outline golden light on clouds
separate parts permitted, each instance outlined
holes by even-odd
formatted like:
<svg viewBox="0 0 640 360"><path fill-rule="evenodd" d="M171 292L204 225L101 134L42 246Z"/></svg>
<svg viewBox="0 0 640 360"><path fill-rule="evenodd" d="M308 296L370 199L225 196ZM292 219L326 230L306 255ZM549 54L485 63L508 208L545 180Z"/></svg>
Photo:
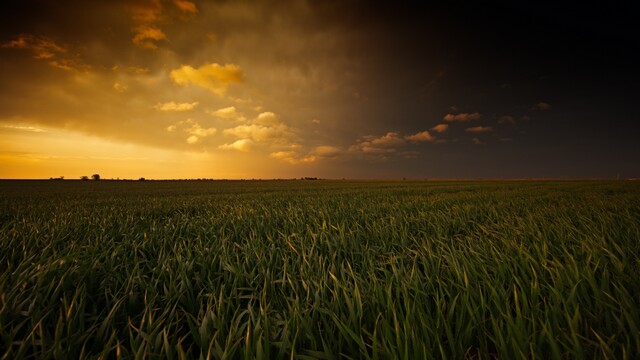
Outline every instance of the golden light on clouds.
<svg viewBox="0 0 640 360"><path fill-rule="evenodd" d="M405 159L424 159L438 150L436 144L471 143L474 133L495 131L496 139L513 136L497 121L506 114L483 117L477 107L432 106L427 94L444 81L446 71L435 65L420 65L421 74L403 75L402 59L379 46L394 44L397 39L368 22L353 24L348 16L337 18L334 7L305 1L275 3L230 1L218 2L179 0L131 0L124 3L78 2L76 7L23 24L16 21L15 29L0 39L1 64L0 133L2 140L0 177L48 177L65 175L71 178L100 171L106 177L152 178L219 177L355 176L387 170L378 164L406 164ZM420 96L420 110L405 108L395 98L416 99ZM465 123L487 118L484 126L466 127ZM357 5L339 5L355 14L360 13ZM405 77L416 80L410 87L401 83ZM535 109L550 110L548 103L538 103ZM527 115L512 112L509 116L520 119ZM52 2L47 9L58 9Z"/></svg>
<svg viewBox="0 0 640 360"><path fill-rule="evenodd" d="M244 81L244 76L239 66L232 64L221 65L214 63L201 66L197 68L187 65L182 66L179 68L171 71L170 76L178 85L186 85L193 84L207 89L218 95L224 95L229 84L240 83Z"/></svg>

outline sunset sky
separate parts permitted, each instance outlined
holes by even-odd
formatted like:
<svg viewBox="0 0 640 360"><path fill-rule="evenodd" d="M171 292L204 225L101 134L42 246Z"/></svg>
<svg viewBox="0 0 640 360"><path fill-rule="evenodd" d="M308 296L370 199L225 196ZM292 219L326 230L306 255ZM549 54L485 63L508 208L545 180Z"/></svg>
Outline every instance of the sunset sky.
<svg viewBox="0 0 640 360"><path fill-rule="evenodd" d="M621 2L604 2L598 7L561 5L556 1L526 2L445 2L435 5L399 5L391 1L192 1L188 0L96 1L3 1L0 12L0 178L72 178L99 173L104 178L283 178L310 176L330 178L406 178L640 177L639 105L640 43L635 35L635 12Z"/></svg>

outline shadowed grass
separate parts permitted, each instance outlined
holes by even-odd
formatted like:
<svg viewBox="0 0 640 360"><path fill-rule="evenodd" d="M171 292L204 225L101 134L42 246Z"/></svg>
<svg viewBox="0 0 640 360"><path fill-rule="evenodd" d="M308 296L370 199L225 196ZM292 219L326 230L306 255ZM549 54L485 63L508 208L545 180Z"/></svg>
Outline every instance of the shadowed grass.
<svg viewBox="0 0 640 360"><path fill-rule="evenodd" d="M403 358L631 358L640 352L640 184L629 182L369 182L332 181L192 182L21 182L3 181L0 191L0 345L5 358L79 357L192 358Z"/></svg>

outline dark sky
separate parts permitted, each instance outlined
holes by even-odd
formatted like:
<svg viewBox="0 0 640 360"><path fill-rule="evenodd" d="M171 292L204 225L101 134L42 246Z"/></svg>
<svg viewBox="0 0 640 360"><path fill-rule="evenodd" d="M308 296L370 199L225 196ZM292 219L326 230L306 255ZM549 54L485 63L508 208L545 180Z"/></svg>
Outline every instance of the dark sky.
<svg viewBox="0 0 640 360"><path fill-rule="evenodd" d="M75 171L70 164L101 161L102 171L128 177L145 161L149 177L265 177L313 176L346 178L640 177L640 147L637 142L640 49L631 2L603 2L596 6L553 1L434 2L320 1L138 1L23 1L18 4L2 3L0 34L0 140L0 177L40 177L57 168ZM110 167L104 153L115 154L128 166ZM30 149L22 143L55 139L48 147ZM174 163L187 164L174 175L160 169ZM152 149L142 158L129 156L136 146ZM84 154L88 142L105 140L90 154Z"/></svg>

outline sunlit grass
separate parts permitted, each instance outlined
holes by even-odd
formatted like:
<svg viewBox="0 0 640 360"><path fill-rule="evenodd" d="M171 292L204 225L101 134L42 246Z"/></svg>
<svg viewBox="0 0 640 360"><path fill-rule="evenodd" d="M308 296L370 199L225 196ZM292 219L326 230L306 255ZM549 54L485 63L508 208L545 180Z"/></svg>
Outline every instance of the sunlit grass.
<svg viewBox="0 0 640 360"><path fill-rule="evenodd" d="M640 352L640 185L632 182L363 182L334 181L230 182L87 182L72 181L4 182L0 185L0 348L5 358L102 357L223 358L425 358L632 358Z"/></svg>

